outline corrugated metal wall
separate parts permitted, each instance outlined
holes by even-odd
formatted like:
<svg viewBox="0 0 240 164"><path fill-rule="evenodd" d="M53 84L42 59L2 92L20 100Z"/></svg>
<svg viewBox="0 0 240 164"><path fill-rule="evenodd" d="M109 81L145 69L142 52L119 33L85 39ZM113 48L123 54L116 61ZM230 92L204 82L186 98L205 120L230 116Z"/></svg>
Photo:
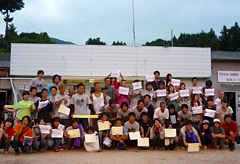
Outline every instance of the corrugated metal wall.
<svg viewBox="0 0 240 164"><path fill-rule="evenodd" d="M165 77L167 73L171 73L174 77L185 78L189 78L195 76L205 78L211 76L211 55L210 48L194 48L172 47L164 48L166 47L139 47L117 46L92 46L66 45L44 44L17 44L13 43L11 49L11 62L10 71L11 75L24 76L35 76L38 69L42 69L45 71L45 75L50 76L57 73L66 77L77 77L79 76L94 77L106 76L110 72L114 70L120 70L125 77L143 77L146 75L151 74L156 70L160 71L162 77Z"/></svg>

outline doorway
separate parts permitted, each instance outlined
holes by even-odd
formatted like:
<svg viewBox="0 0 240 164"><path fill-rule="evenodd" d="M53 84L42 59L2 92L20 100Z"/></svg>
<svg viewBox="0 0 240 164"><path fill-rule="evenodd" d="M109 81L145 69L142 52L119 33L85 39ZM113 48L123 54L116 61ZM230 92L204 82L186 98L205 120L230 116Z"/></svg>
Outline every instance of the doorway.
<svg viewBox="0 0 240 164"><path fill-rule="evenodd" d="M237 114L236 105L236 92L224 92L224 97L227 101L229 106L233 109L232 120L236 121L236 112Z"/></svg>

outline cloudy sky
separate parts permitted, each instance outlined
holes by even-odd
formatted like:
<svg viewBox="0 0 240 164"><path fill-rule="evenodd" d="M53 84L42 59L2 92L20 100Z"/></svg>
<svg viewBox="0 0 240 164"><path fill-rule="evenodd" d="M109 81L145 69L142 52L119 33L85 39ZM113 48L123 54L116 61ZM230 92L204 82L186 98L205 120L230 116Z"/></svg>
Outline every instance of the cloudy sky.
<svg viewBox="0 0 240 164"><path fill-rule="evenodd" d="M85 44L86 40L91 37L94 38L99 37L109 45L114 41L124 41L129 45L133 45L132 24L132 0L24 0L25 8L12 14L14 17L14 22L18 32L46 32L52 37L73 42L77 44ZM218 35L224 25L230 27L236 22L240 23L240 15L239 11L240 5L239 0L203 0L199 1L195 0L170 0L166 1L160 0L134 0L135 5L136 45L141 45L148 41L156 40L157 38L170 39L171 33L171 29L173 29L174 35L178 36L181 33L196 33L202 30L207 31L212 27ZM0 26L0 33L4 33L5 25L1 15Z"/></svg>

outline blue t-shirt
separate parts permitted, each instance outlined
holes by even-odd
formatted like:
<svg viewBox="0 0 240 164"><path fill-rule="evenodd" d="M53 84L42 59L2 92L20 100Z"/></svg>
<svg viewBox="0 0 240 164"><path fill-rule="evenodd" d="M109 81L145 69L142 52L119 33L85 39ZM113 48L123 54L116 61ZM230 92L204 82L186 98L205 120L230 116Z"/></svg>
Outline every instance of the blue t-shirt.
<svg viewBox="0 0 240 164"><path fill-rule="evenodd" d="M54 83L49 83L51 84L48 84L46 88L48 91L48 95L50 98L51 94L51 90L50 90L54 85L55 87ZM57 88L57 95L59 93L58 86Z"/></svg>

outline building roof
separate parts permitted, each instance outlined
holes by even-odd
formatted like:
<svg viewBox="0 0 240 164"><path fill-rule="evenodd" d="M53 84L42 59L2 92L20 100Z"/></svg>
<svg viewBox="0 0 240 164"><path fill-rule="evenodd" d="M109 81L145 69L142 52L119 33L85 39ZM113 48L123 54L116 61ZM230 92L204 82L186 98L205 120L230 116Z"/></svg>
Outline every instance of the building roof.
<svg viewBox="0 0 240 164"><path fill-rule="evenodd" d="M222 51L212 51L211 54L211 60L214 61L240 61L240 52L223 51Z"/></svg>
<svg viewBox="0 0 240 164"><path fill-rule="evenodd" d="M211 76L211 52L210 48L174 47L165 47L143 46L139 47L119 46L81 45L68 45L46 44L23 44L11 43L11 63L10 72L12 76L35 76L37 70L42 69L44 70L44 75L51 76L57 73L64 77L103 77L114 71L121 71L124 77L134 77L143 78L147 75L152 75L155 70L161 70L161 77L165 77L167 73L171 72L172 75L177 78L186 78L196 76L206 78Z"/></svg>
<svg viewBox="0 0 240 164"><path fill-rule="evenodd" d="M10 55L6 55L2 56L4 55L0 55L0 68L7 67L9 68L10 66Z"/></svg>

